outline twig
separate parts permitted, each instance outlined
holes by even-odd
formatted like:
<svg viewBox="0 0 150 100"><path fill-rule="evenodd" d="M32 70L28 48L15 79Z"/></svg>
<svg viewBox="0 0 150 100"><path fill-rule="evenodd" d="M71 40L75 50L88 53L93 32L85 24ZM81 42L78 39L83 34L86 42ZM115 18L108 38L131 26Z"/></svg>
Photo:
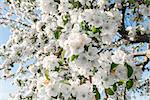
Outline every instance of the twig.
<svg viewBox="0 0 150 100"><path fill-rule="evenodd" d="M31 26L26 24L19 21L16 21L12 19L4 18L6 17L1 17L0 19L3 20L7 20L11 22L18 23L26 27L31 28Z"/></svg>
<svg viewBox="0 0 150 100"><path fill-rule="evenodd" d="M125 6L124 5L125 2L122 2L121 4L122 6L122 10L121 8L122 12L122 21L120 30L118 30L118 31L122 37L124 39L131 43L136 43L145 42L149 43L150 35L146 34L142 35L140 34L134 37L134 38L132 41L128 35L128 31L124 30L126 29L125 26L125 21L126 11L127 7Z"/></svg>
<svg viewBox="0 0 150 100"><path fill-rule="evenodd" d="M108 100L108 95L106 91L106 90L105 88L105 93L106 97L105 100Z"/></svg>
<svg viewBox="0 0 150 100"><path fill-rule="evenodd" d="M130 54L135 57L140 56L146 56L146 52L139 52L137 53L136 53Z"/></svg>

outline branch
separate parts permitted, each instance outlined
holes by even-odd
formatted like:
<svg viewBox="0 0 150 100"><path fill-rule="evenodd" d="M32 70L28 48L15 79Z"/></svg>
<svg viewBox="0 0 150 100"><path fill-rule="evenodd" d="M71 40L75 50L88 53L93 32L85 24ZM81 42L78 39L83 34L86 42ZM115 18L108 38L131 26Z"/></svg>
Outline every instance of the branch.
<svg viewBox="0 0 150 100"><path fill-rule="evenodd" d="M142 71L148 70L149 72L149 68L146 68L146 66L149 62L149 58L145 56L145 61L139 64L136 64L136 66L142 66Z"/></svg>
<svg viewBox="0 0 150 100"><path fill-rule="evenodd" d="M149 43L150 37L150 35L146 34L142 35L139 35L135 36L134 40L130 40L131 43L134 43L145 42Z"/></svg>
<svg viewBox="0 0 150 100"><path fill-rule="evenodd" d="M149 59L148 56L146 60L143 64L142 70L144 71L146 68L144 67L148 64L149 60Z"/></svg>
<svg viewBox="0 0 150 100"><path fill-rule="evenodd" d="M135 36L133 40L132 41L128 35L128 31L126 31L125 23L125 19L127 6L124 6L124 3L126 2L122 2L121 4L122 6L122 10L121 8L122 14L122 21L121 26L119 31L118 29L119 34L123 37L122 38L130 42L131 43L136 43L145 42L149 43L150 37L150 35L146 34L143 35L139 35Z"/></svg>
<svg viewBox="0 0 150 100"><path fill-rule="evenodd" d="M107 93L105 88L105 94L106 96L105 100L109 100L107 99L109 98Z"/></svg>
<svg viewBox="0 0 150 100"><path fill-rule="evenodd" d="M124 90L124 95L123 96L124 100L128 100L126 98L126 87Z"/></svg>
<svg viewBox="0 0 150 100"><path fill-rule="evenodd" d="M122 20L120 30L118 30L118 31L122 37L122 38L126 40L130 40L128 36L128 33L125 29L125 24L124 20L125 20L126 6L124 6L124 2L121 3L122 7L122 10L121 8L122 12Z"/></svg>
<svg viewBox="0 0 150 100"><path fill-rule="evenodd" d="M146 56L146 52L138 52L136 53L130 54L135 57L142 56Z"/></svg>
<svg viewBox="0 0 150 100"><path fill-rule="evenodd" d="M0 20L4 20L16 23L18 23L26 27L30 28L31 26L28 25L19 21L16 21L12 19L4 18L6 17L1 17Z"/></svg>

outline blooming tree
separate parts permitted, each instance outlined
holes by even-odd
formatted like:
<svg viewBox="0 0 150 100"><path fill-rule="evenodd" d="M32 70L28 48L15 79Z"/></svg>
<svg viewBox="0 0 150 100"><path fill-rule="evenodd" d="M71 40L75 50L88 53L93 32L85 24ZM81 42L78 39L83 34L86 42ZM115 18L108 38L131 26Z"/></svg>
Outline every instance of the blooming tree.
<svg viewBox="0 0 150 100"><path fill-rule="evenodd" d="M1 78L6 79L10 78L14 79L13 84L18 86L18 92L10 95L15 100L102 100L131 100L131 96L132 92L147 95L150 93L150 81L149 76L145 79L141 77L143 73L150 70L146 65L148 64L150 57L150 48L149 44L150 38L150 0L6 0L1 4L0 17L0 24L5 25L10 27L12 34L6 44L2 45L0 48L0 56L2 61L0 68L2 74Z"/></svg>

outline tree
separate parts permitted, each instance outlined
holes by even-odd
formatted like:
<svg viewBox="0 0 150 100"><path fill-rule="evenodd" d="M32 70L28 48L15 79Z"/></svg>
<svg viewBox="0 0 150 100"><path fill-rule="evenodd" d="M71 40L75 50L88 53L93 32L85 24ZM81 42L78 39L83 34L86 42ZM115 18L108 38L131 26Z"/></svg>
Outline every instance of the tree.
<svg viewBox="0 0 150 100"><path fill-rule="evenodd" d="M150 0L6 0L1 5L0 23L10 27L12 34L6 44L2 45L0 49L0 55L2 62L0 68L3 73L2 79L12 78L15 79L13 83L19 87L18 93L10 95L16 100L60 100L98 100L102 99L123 100L130 100L132 92L138 92L141 94L148 95L150 87L149 84L150 80L149 77L146 79L142 78L142 74L150 70L146 65L148 64L150 56L150 48L149 44L150 38ZM13 68L19 66L15 72Z"/></svg>

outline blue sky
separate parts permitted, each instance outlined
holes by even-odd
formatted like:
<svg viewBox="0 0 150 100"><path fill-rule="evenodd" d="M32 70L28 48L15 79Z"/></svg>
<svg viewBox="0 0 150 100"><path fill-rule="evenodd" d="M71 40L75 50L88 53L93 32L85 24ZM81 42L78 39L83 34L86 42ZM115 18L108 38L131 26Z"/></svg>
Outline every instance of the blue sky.
<svg viewBox="0 0 150 100"><path fill-rule="evenodd" d="M11 85L11 80L1 80L0 78L0 100L10 100L9 97L9 93L10 93L16 90L16 88L15 87ZM0 26L0 45L4 44L2 43L6 43L6 42L9 38L9 37L11 34L10 29L8 27Z"/></svg>
<svg viewBox="0 0 150 100"><path fill-rule="evenodd" d="M16 90L16 89L13 85L12 87L11 80L1 80L0 78L0 100L10 100L9 97L9 93L10 93ZM0 28L0 45L5 44L3 43L7 43L6 42L9 38L9 37L11 34L9 27L6 27L1 25ZM0 0L1 3L3 0Z"/></svg>

